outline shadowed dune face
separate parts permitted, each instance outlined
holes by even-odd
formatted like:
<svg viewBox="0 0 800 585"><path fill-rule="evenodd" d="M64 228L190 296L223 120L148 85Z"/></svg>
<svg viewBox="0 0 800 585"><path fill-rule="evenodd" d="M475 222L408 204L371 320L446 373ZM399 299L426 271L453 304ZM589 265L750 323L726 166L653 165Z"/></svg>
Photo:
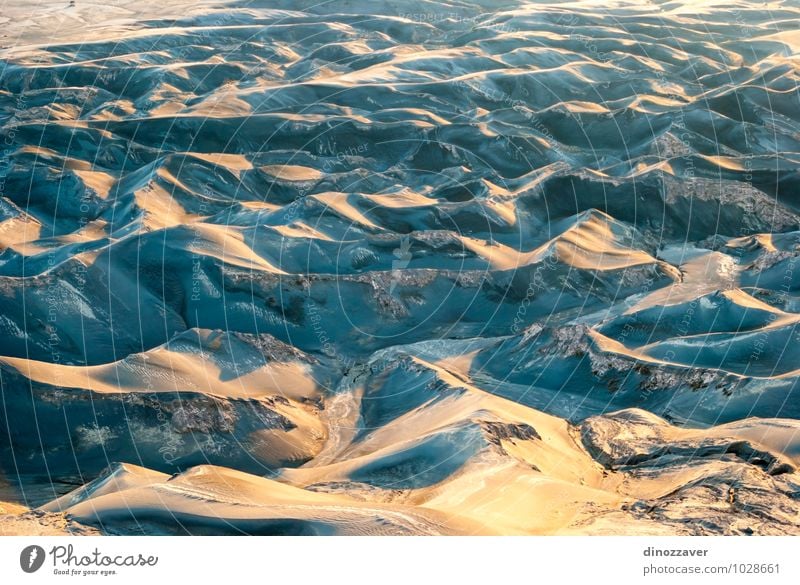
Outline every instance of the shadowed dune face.
<svg viewBox="0 0 800 585"><path fill-rule="evenodd" d="M7 3L0 18L0 393L0 514L0 533L311 534L786 534L800 531L799 395L800 97L797 93L800 10L793 2L532 3L520 1L190 1L103 6L78 2Z"/></svg>

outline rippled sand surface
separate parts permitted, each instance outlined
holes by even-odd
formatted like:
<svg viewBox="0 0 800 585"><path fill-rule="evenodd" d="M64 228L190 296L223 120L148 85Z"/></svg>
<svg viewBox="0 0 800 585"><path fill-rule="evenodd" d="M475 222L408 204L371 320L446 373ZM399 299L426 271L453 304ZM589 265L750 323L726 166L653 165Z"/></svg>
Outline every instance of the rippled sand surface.
<svg viewBox="0 0 800 585"><path fill-rule="evenodd" d="M0 436L0 533L230 534L800 534L800 265L800 95L800 6L795 2L583 2L548 4L514 1L292 1L0 2Z"/></svg>

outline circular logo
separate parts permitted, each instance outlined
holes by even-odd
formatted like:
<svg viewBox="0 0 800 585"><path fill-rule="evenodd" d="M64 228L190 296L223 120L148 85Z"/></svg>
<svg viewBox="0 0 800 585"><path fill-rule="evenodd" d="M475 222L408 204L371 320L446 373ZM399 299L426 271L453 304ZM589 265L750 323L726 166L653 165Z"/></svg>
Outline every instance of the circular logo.
<svg viewBox="0 0 800 585"><path fill-rule="evenodd" d="M30 545L23 549L20 555L20 565L22 570L27 573L33 573L40 569L45 560L45 551L41 546L35 545Z"/></svg>

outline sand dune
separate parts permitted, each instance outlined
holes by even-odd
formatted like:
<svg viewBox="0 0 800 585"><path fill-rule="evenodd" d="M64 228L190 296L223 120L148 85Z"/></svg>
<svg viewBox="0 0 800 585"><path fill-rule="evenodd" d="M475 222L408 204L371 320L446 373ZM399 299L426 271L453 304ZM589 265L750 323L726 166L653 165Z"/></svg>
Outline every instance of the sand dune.
<svg viewBox="0 0 800 585"><path fill-rule="evenodd" d="M219 467L201 466L172 477L127 465L111 469L95 481L42 507L44 513L66 512L73 522L99 527L110 533L208 534L575 534L704 534L797 533L798 508L792 496L797 480L797 424L787 420L765 423L753 420L703 431L679 429L644 411L632 410L591 418L577 428L539 412L491 397L476 401L471 397L430 406L392 429L390 424L359 442L356 453L341 453L337 464L286 471L278 482ZM470 425L440 426L431 437L452 435L451 452L431 440L412 439L414 446L403 441L402 432L475 416ZM762 441L776 424L785 428L784 440L767 446ZM474 432L477 439L465 441L465 432ZM423 455L444 458L435 463ZM414 474L416 463L424 471Z"/></svg>
<svg viewBox="0 0 800 585"><path fill-rule="evenodd" d="M370 0L63 2L5 2L0 19L0 386L4 408L0 426L0 534L798 534L799 381L800 235L797 47L800 9L791 2L577 2Z"/></svg>

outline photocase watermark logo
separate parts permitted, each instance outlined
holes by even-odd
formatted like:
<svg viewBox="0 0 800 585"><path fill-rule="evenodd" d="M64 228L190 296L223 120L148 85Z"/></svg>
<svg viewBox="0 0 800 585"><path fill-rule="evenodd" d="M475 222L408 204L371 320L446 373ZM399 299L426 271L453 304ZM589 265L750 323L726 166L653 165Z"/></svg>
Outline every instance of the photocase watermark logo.
<svg viewBox="0 0 800 585"><path fill-rule="evenodd" d="M120 569L126 570L131 568L154 567L159 563L159 556L137 553L121 553L117 552L106 554L96 547L92 550L87 552L80 552L75 549L73 544L67 546L59 545L54 546L48 551L37 545L31 545L24 548L20 554L20 568L26 573L34 573L38 571L48 562L53 575L80 576L109 576L118 574Z"/></svg>
<svg viewBox="0 0 800 585"><path fill-rule="evenodd" d="M43 548L37 545L30 545L23 549L20 555L20 566L23 571L27 573L33 573L39 570L42 566L46 558L46 554Z"/></svg>

